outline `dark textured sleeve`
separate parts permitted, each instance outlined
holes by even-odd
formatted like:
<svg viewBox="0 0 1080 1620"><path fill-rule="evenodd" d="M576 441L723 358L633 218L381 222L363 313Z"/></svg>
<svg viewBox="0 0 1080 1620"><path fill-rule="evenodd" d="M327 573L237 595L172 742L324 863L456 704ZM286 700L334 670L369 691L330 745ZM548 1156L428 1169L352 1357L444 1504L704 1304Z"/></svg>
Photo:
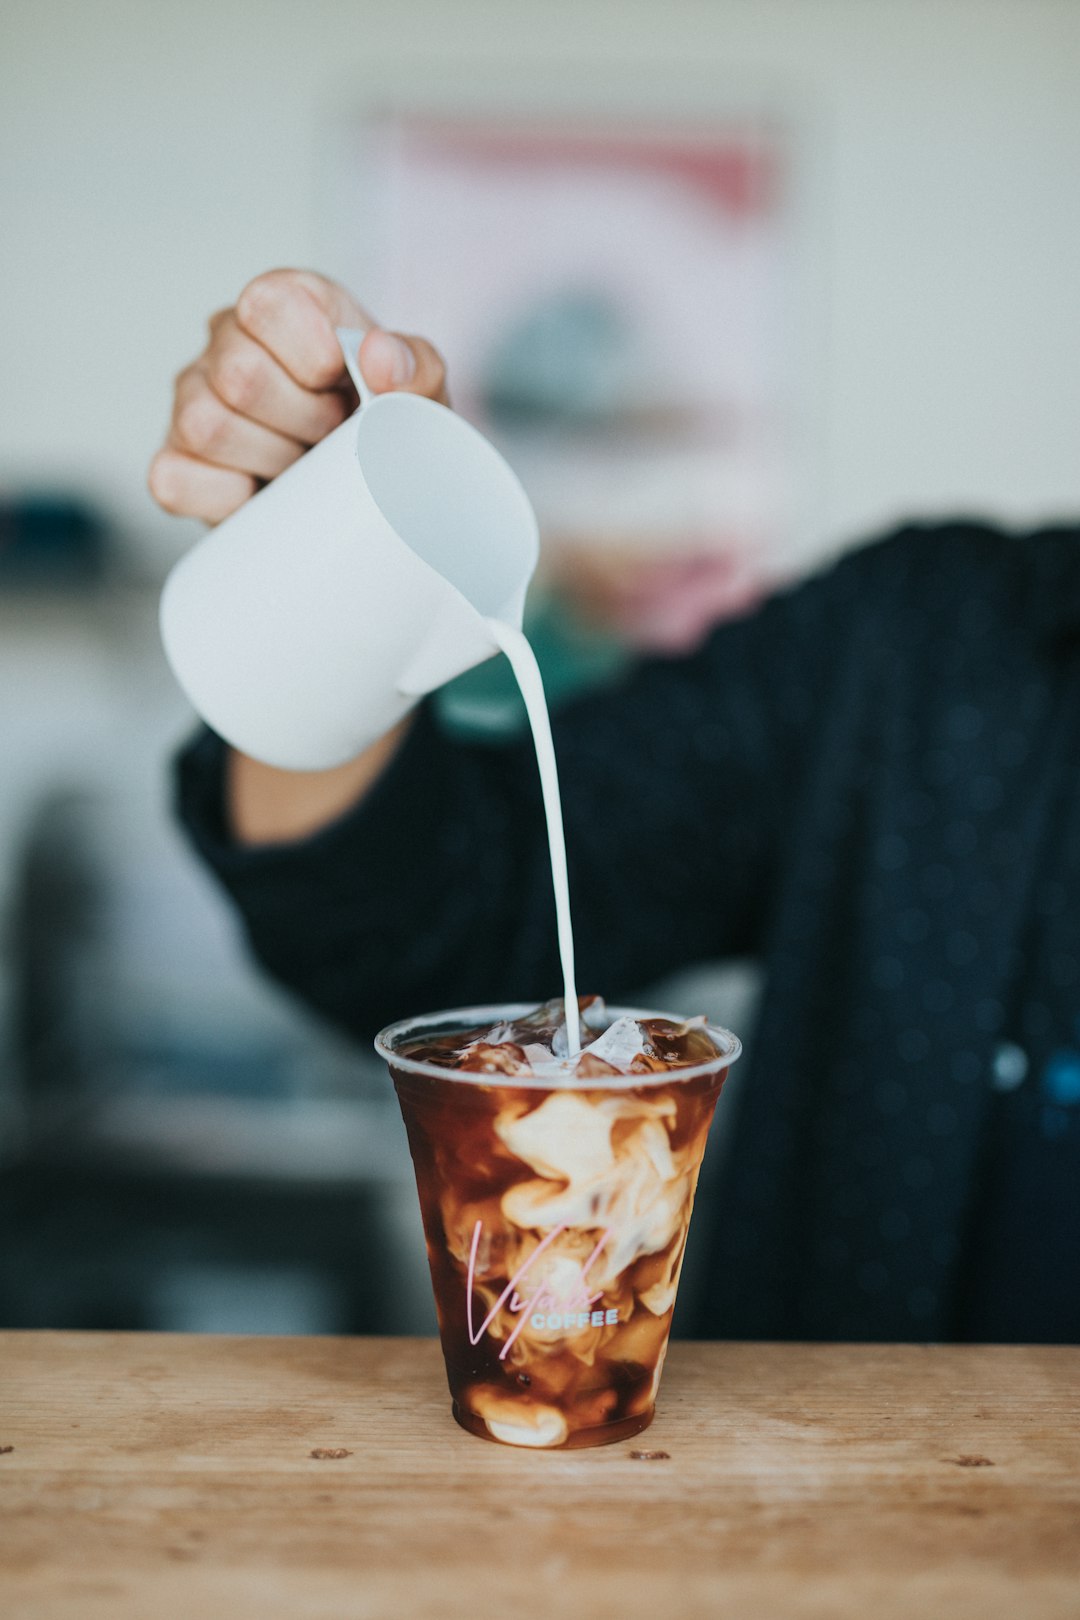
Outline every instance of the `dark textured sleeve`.
<svg viewBox="0 0 1080 1620"><path fill-rule="evenodd" d="M785 821L795 810L815 727L866 565L857 558L769 604L752 619L722 627L694 657L646 662L621 684L589 695L560 713L555 722L571 877L579 988L613 1000L688 962L758 950L768 923L771 886L783 854ZM302 843L245 849L230 842L222 810L223 744L203 732L179 760L179 806L189 835L239 907L255 955L273 975L334 1022L363 1037L398 1015L495 1000L541 1000L560 990L552 892L536 766L529 737L502 744L464 743L444 735L426 707L391 766L360 807Z"/></svg>

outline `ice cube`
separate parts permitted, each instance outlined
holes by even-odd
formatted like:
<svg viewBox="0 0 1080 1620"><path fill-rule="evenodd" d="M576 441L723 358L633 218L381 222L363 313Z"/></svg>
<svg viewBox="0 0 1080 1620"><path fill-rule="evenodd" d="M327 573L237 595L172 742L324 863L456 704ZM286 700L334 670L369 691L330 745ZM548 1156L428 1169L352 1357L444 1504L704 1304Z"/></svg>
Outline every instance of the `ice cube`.
<svg viewBox="0 0 1080 1620"><path fill-rule="evenodd" d="M548 1053L558 1058L567 1058L569 1050L563 998L554 998L516 1020L502 1027L501 1039L511 1039L524 1047L533 1044L545 1045ZM597 996L578 997L579 1045L585 1044L591 1033L598 1033L607 1019L602 999Z"/></svg>
<svg viewBox="0 0 1080 1620"><path fill-rule="evenodd" d="M580 1080L602 1078L606 1078L619 1075L620 1071L610 1063L598 1057L592 1052L587 1050L579 1057L574 1068L574 1077Z"/></svg>
<svg viewBox="0 0 1080 1620"><path fill-rule="evenodd" d="M643 1020L643 1029L651 1050L661 1061L661 1067L667 1068L715 1061L719 1049L708 1028L705 1015L677 1022L661 1019Z"/></svg>
<svg viewBox="0 0 1080 1620"><path fill-rule="evenodd" d="M477 1038L487 1044L497 1045L510 1041L517 1041L517 1026L509 1020L503 1020L493 1025L482 1035ZM471 1044L478 1044L475 1039Z"/></svg>
<svg viewBox="0 0 1080 1620"><path fill-rule="evenodd" d="M597 995L579 997L579 1013L583 1031L601 1033L607 1026L609 1021L605 1002L603 998Z"/></svg>
<svg viewBox="0 0 1080 1620"><path fill-rule="evenodd" d="M499 1073L517 1077L531 1072L522 1047L512 1042L491 1043L486 1041L477 1041L463 1049L458 1066L471 1072L484 1073Z"/></svg>
<svg viewBox="0 0 1080 1620"><path fill-rule="evenodd" d="M585 1053L610 1065L619 1073L628 1073L635 1059L649 1052L647 1038L641 1024L632 1017L624 1016L617 1019L596 1039L585 1048Z"/></svg>

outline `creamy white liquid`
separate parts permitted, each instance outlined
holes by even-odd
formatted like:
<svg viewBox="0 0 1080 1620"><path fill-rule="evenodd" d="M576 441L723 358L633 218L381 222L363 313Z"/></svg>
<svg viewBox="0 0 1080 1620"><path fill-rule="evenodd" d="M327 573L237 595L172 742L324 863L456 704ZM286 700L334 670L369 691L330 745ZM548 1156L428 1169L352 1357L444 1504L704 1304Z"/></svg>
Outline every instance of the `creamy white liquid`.
<svg viewBox="0 0 1080 1620"><path fill-rule="evenodd" d="M509 661L522 694L537 756L547 829L556 911L558 943L563 977L565 1022L569 1057L576 1057L580 1050L573 938L563 820L557 768L548 710L540 672L531 646L521 631L499 620L487 619L487 626Z"/></svg>

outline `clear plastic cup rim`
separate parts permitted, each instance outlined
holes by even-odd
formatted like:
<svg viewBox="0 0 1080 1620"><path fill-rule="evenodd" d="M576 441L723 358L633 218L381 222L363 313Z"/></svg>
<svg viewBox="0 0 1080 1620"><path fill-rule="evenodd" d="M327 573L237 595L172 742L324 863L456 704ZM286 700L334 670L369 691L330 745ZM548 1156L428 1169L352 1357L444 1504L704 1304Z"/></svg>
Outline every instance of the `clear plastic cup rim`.
<svg viewBox="0 0 1080 1620"><path fill-rule="evenodd" d="M536 1002L491 1004L416 1016L394 1022L381 1030L374 1040L375 1051L395 1070L476 1086L552 1090L564 1087L593 1090L622 1090L684 1082L729 1068L739 1057L743 1047L738 1037L724 1027L707 1023L705 1029L718 1045L717 1058L690 1066L678 1066L660 1072L579 1078L569 1072L522 1076L503 1075L456 1069L402 1055L395 1050L395 1042L455 1028L467 1028L514 1019L536 1010ZM606 1006L610 1023L625 1015L639 1019L662 1018L675 1023L687 1022L684 1016L651 1009Z"/></svg>

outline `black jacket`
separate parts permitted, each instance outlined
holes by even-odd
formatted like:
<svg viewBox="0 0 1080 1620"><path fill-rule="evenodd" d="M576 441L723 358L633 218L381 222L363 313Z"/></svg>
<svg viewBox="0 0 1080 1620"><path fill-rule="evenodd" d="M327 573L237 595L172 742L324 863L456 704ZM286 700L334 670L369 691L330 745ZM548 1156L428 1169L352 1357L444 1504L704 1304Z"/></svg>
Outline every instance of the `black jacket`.
<svg viewBox="0 0 1080 1620"><path fill-rule="evenodd" d="M1080 533L1059 529L1018 540L982 526L909 529L857 553L744 622L720 628L694 657L645 663L622 686L583 698L556 719L581 988L618 1000L680 965L735 953L763 958L768 980L720 1196L695 1218L712 1226L712 1263L700 1330L714 1336L911 1339L954 1335L959 1281L970 1250L997 1056L1022 1035L1025 1006L1051 981L1057 1026L1080 997L1060 963L1080 959ZM239 905L257 956L304 1000L362 1038L394 1016L483 1001L546 998L559 989L549 871L531 743L468 745L446 739L426 712L389 772L360 809L299 846L249 851L230 845L221 821L221 744L205 733L182 758L180 808L195 841ZM1045 1055L1080 1036L1071 1025L1045 1030Z"/></svg>

